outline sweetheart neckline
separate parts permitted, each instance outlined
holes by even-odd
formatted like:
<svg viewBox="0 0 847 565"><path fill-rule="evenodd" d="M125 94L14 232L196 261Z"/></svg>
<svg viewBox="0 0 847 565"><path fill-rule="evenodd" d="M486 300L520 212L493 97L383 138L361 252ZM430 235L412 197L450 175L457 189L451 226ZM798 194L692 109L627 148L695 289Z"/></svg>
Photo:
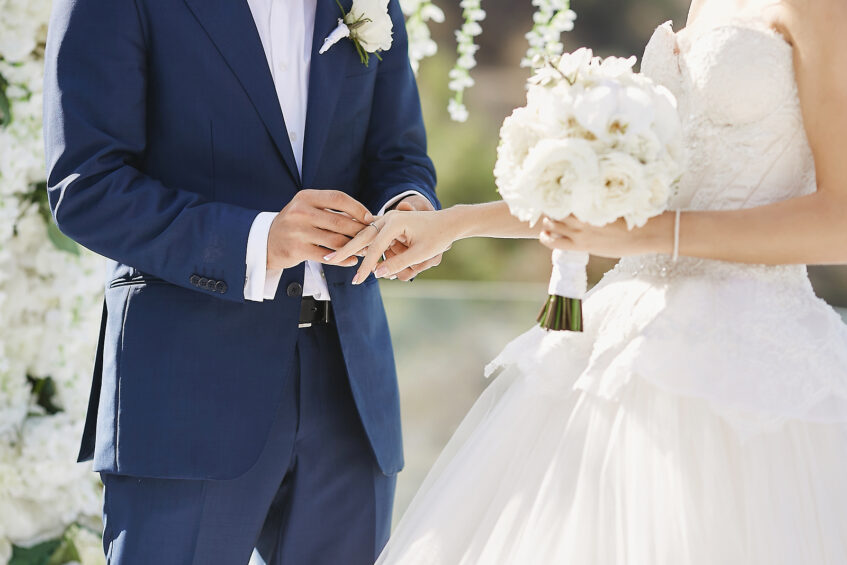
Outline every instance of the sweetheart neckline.
<svg viewBox="0 0 847 565"><path fill-rule="evenodd" d="M767 23L752 19L739 19L737 20L706 27L701 30L692 30L681 36L681 34L690 28L685 27L678 31L673 30L673 22L669 20L656 28L654 35L660 30L664 29L672 36L674 43L674 53L678 58L691 50L693 46L709 34L725 29L735 29L754 32L776 40L785 47L793 51L793 46L784 34ZM684 51L681 42L685 44L686 49Z"/></svg>

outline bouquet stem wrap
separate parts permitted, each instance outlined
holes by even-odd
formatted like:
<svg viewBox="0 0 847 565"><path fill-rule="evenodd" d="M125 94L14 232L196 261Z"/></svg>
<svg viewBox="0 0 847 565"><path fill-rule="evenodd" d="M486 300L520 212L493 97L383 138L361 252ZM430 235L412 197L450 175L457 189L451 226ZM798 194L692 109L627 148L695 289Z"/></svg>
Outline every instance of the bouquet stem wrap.
<svg viewBox="0 0 847 565"><path fill-rule="evenodd" d="M538 318L540 325L547 330L560 331L583 331L582 306L582 300L587 291L587 267L589 255L583 252L578 252L555 250L552 254L553 269L548 290L549 296Z"/></svg>

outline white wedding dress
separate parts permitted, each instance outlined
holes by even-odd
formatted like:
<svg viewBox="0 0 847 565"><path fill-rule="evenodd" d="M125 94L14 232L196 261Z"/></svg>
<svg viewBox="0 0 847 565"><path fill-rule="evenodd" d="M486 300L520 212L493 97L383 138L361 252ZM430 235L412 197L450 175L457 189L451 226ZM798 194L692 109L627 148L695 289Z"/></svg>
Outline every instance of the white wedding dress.
<svg viewBox="0 0 847 565"><path fill-rule="evenodd" d="M675 264L667 256L642 256L623 259L590 294L585 303L585 334L532 330L512 342L488 369L501 373L480 398L443 453L379 559L378 564L651 565L847 565L847 329L837 313L814 295L804 266L761 266L682 258ZM739 20L677 39L669 23L658 28L646 49L641 70L673 91L680 104L690 161L673 208L718 210L753 207L816 191L813 160L803 126L793 68L792 48L763 22Z"/></svg>

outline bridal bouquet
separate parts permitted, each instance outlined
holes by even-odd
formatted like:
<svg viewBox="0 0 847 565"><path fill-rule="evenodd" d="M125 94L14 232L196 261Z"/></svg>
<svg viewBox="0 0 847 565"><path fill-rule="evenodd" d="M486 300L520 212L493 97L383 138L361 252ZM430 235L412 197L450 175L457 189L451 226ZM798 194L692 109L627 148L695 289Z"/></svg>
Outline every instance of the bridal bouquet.
<svg viewBox="0 0 847 565"><path fill-rule="evenodd" d="M559 221L571 215L586 223L601 226L623 218L630 229L641 226L651 217L665 211L682 169L682 149L681 128L674 97L666 88L633 71L635 58L597 58L590 49L583 48L549 61L529 80L526 106L517 109L504 121L494 174L499 192L515 216L534 225L543 215ZM582 331L582 299L587 289L587 253L554 251L550 296L538 319L545 329Z"/></svg>

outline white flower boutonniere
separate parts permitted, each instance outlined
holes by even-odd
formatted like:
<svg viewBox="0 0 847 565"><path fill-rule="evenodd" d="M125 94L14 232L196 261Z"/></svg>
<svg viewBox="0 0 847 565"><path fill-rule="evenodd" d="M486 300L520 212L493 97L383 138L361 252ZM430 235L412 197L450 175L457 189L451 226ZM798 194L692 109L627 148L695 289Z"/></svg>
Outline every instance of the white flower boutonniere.
<svg viewBox="0 0 847 565"><path fill-rule="evenodd" d="M353 42L363 64L368 65L371 53L381 60L379 53L390 49L392 45L393 23L388 11L388 0L354 0L350 11L345 13L343 6L336 0L342 13L342 17L338 21L338 25L324 41L320 54L327 52L334 44L344 38L350 38Z"/></svg>

